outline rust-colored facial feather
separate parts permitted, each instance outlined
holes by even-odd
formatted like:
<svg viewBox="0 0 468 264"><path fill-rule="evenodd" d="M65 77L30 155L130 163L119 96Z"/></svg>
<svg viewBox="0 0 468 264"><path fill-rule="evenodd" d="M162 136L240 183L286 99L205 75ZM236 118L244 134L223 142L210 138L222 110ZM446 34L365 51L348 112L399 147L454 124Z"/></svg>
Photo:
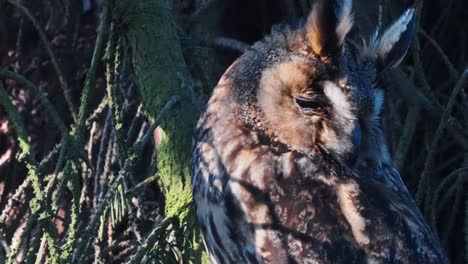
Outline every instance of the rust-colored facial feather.
<svg viewBox="0 0 468 264"><path fill-rule="evenodd" d="M322 66L320 61L310 61L305 57L293 57L291 60L275 64L263 72L257 92L258 105L265 118L266 126L279 140L293 149L307 153L315 151L320 146L342 154L352 150L351 135L355 121L353 104L348 97L349 92L346 87L340 87L335 83L325 79L333 74L326 75L318 73L317 68Z"/></svg>

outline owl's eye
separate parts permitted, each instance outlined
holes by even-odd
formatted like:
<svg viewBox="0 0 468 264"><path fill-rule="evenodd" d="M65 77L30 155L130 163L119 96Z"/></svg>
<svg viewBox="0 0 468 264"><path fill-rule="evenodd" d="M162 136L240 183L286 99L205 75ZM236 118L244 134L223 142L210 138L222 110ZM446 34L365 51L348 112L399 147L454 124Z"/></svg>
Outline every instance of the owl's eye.
<svg viewBox="0 0 468 264"><path fill-rule="evenodd" d="M313 114L321 110L322 109L321 102L316 98L312 97L294 96L294 101L296 105L301 111L302 112L306 114Z"/></svg>

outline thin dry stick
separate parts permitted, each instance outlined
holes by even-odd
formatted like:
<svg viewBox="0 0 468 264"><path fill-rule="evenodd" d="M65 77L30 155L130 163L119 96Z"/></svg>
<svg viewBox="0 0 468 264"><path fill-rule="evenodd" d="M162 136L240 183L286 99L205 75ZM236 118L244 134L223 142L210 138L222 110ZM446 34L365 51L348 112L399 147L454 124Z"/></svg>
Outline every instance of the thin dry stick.
<svg viewBox="0 0 468 264"><path fill-rule="evenodd" d="M232 38L224 37L217 37L213 39L212 38L212 43L215 45L222 47L231 49L242 53L246 51L249 47L250 46L246 43Z"/></svg>
<svg viewBox="0 0 468 264"><path fill-rule="evenodd" d="M15 202L19 202L21 197L20 197L24 192L29 185L31 181L31 177L27 177L23 182L15 191L15 193L11 196L2 212L0 216L0 227L2 227L5 225L6 219ZM3 229L0 229L0 236L2 232L3 234Z"/></svg>
<svg viewBox="0 0 468 264"><path fill-rule="evenodd" d="M68 141L63 139L62 138L61 144L60 142L61 147L55 168L51 178L47 185L45 189L46 197L46 201L49 201L52 195L53 190L52 186L53 187L56 181L59 177L59 174L62 169L65 162L65 158L67 150Z"/></svg>
<svg viewBox="0 0 468 264"><path fill-rule="evenodd" d="M461 173L468 171L465 167L464 169L460 169L451 173L451 174L444 178L435 191L433 196L432 199L431 211L429 220L432 227L435 232L437 229L437 213L441 203L439 201L440 198L443 191L444 191L459 177Z"/></svg>
<svg viewBox="0 0 468 264"><path fill-rule="evenodd" d="M22 151L20 156L20 160L24 160L28 168L28 173L30 178L31 178L33 190L38 202L41 201L43 196L41 188L42 188L42 179L39 175L37 168L37 164L34 158L31 148L30 142L23 123L18 112L10 100L9 96L5 90L2 84L0 82L0 104L5 108L16 131L18 137L19 145ZM34 205L39 207L39 204Z"/></svg>
<svg viewBox="0 0 468 264"><path fill-rule="evenodd" d="M111 130L110 128L111 124L111 111L109 108L105 122L101 138L100 147L99 146L98 156L96 164L96 170L94 175L94 179L93 202L93 208L97 208L99 201L99 193L103 191L99 189L100 185L99 183L101 173L102 174L105 158L106 149L110 147L108 143L109 143L110 134Z"/></svg>
<svg viewBox="0 0 468 264"><path fill-rule="evenodd" d="M5 261L5 257L9 255L10 255L10 248L6 240L6 239L3 234L0 234L0 243L2 248L3 246L4 251L3 253L0 249L0 259L1 261Z"/></svg>
<svg viewBox="0 0 468 264"><path fill-rule="evenodd" d="M41 171L44 167L45 166L49 163L56 154L59 153L59 149L61 148L61 143L57 143L52 150L40 161L39 166L39 170Z"/></svg>
<svg viewBox="0 0 468 264"><path fill-rule="evenodd" d="M10 79L15 81L19 84L24 86L26 88L31 91L34 96L39 98L41 102L47 110L47 112L51 118L53 122L59 130L63 138L68 138L68 130L66 126L60 117L56 109L41 89L33 84L33 83L22 76L16 73L11 71L6 70L4 71L0 71L0 78Z"/></svg>
<svg viewBox="0 0 468 264"><path fill-rule="evenodd" d="M15 68L16 71L19 71L21 68L22 47L23 38L24 34L24 17L21 17L20 21L19 21L17 37L16 42L16 60L17 60L14 68Z"/></svg>
<svg viewBox="0 0 468 264"><path fill-rule="evenodd" d="M415 33L414 40L411 45L411 49L414 65L415 74L418 80L422 84L421 88L422 88L425 95L429 98L431 102L436 108L440 109L444 108L441 105L437 96L435 96L429 83L425 75L424 69L422 63L420 55L420 46L419 35ZM419 30L420 26L421 8L422 10L423 1L416 2L416 12L417 16L416 29Z"/></svg>
<svg viewBox="0 0 468 264"><path fill-rule="evenodd" d="M127 159L125 165L111 184L99 205L96 208L96 209L91 217L89 224L84 231L82 240L79 246L77 247L73 256L73 259L78 262L82 262L85 258L85 254L91 243L91 241L95 236L94 232L95 232L99 220L100 220L103 213L108 206L108 202L114 193L121 180L127 175L134 165L135 159Z"/></svg>
<svg viewBox="0 0 468 264"><path fill-rule="evenodd" d="M401 94L411 105L415 104L419 104L425 110L434 118L440 119L441 115L440 113L443 112L443 107L437 102L431 102L407 76L401 69L394 69L391 73L393 79L398 80L398 85L396 86ZM468 149L468 140L463 136L462 131L460 124L455 120L452 125L447 128L451 136L460 144L464 147Z"/></svg>
<svg viewBox="0 0 468 264"><path fill-rule="evenodd" d="M167 112L180 100L180 96L173 96L166 104L160 112L154 123L153 123L143 137L140 144L144 145L148 142L157 126L159 126L163 120Z"/></svg>
<svg viewBox="0 0 468 264"><path fill-rule="evenodd" d="M159 176L157 175L150 177L140 182L127 191L126 191L125 195L131 195L142 188L143 187L159 179Z"/></svg>
<svg viewBox="0 0 468 264"><path fill-rule="evenodd" d="M465 83L468 77L468 69L465 69L455 86L452 92L449 100L445 108L436 131L427 156L424 168L419 181L416 196L416 201L418 205L422 205L423 197L425 193L425 186L429 173L432 168L433 161L436 155L437 146L439 141L446 126L451 112L456 100L457 96L461 89L465 87Z"/></svg>
<svg viewBox="0 0 468 264"><path fill-rule="evenodd" d="M413 137L419 117L420 109L420 105L412 105L408 110L407 117L406 115L405 125L403 129L402 135L400 139L397 151L395 157L395 164L397 168L402 169L406 158L410 143L412 142Z"/></svg>
<svg viewBox="0 0 468 264"><path fill-rule="evenodd" d="M41 239L41 243L39 249L37 253L36 258L35 264L39 264L43 263L43 258L46 252L47 242L45 234L44 234Z"/></svg>
<svg viewBox="0 0 468 264"><path fill-rule="evenodd" d="M110 7L109 1L106 1L100 17L100 23L98 28L98 32L92 58L90 67L87 73L85 83L84 89L82 93L80 107L78 115L78 119L76 123L75 138L78 145L82 144L84 140L84 132L86 120L86 117L88 113L88 107L90 94L92 89L95 85L95 76L98 64L101 59L102 50L103 48L104 36L107 29L108 17Z"/></svg>
<svg viewBox="0 0 468 264"><path fill-rule="evenodd" d="M32 232L30 240L28 242L28 249L26 255L26 259L22 261L24 261L24 263L29 264L33 262L36 256L37 249L38 250L39 250L41 239L40 241L43 232L40 230L37 232Z"/></svg>
<svg viewBox="0 0 468 264"><path fill-rule="evenodd" d="M450 61L448 57L443 50L433 38L429 35L422 29L420 29L419 33L425 38L428 40L431 45L433 45L433 46L440 55L445 65L446 65L451 76L451 78L456 79L459 75L458 71L456 69L452 63Z"/></svg>
<svg viewBox="0 0 468 264"><path fill-rule="evenodd" d="M198 19L199 16L203 14L203 10L204 11L217 2L219 2L219 0L208 0L206 1L198 1L198 3L196 4L194 13L191 16L194 21Z"/></svg>
<svg viewBox="0 0 468 264"><path fill-rule="evenodd" d="M142 104L140 104L134 117L132 120L128 129L127 136L127 141L130 142L135 136L136 131L137 127L137 123L140 119L142 115L143 109L143 108Z"/></svg>
<svg viewBox="0 0 468 264"><path fill-rule="evenodd" d="M104 111L107 107L109 102L107 97L104 97L98 106L95 110L86 121L85 124L87 127L91 125L92 122L96 121L99 117Z"/></svg>
<svg viewBox="0 0 468 264"><path fill-rule="evenodd" d="M135 264L143 262L141 261L145 253L146 252L152 248L158 241L167 229L174 219L170 218L165 218L165 219L158 223L155 228L151 231L145 239L143 243L140 245L138 250L131 258L128 263L129 264Z"/></svg>
<svg viewBox="0 0 468 264"><path fill-rule="evenodd" d="M16 258L21 246L28 236L33 225L37 220L38 216L38 212L34 212L33 214L29 216L28 220L24 228L23 229L19 239L16 242L16 244L12 245L10 254L6 263L8 264L12 264L16 262Z"/></svg>
<svg viewBox="0 0 468 264"><path fill-rule="evenodd" d="M4 226L5 228L6 226L6 219L11 210L13 206L14 202L20 201L20 196L24 193L25 189L30 185L31 179L30 177L27 177L20 186L16 189L14 194L8 201L0 216L0 238L5 238ZM5 242L4 247L7 255L10 255L10 247Z"/></svg>
<svg viewBox="0 0 468 264"><path fill-rule="evenodd" d="M463 180L465 180L461 177L459 177L455 183L455 199L451 206L450 214L444 231L442 235L442 245L446 248L448 248L448 244L450 236L454 234L449 231L454 230L456 218L459 211L460 204L462 204L463 195L463 184L464 186Z"/></svg>
<svg viewBox="0 0 468 264"><path fill-rule="evenodd" d="M183 76L182 74L178 74L178 78L180 79L181 85L183 89L187 89L189 92L190 93L193 105L194 105L198 112L200 112L202 111L202 107L199 100L198 99L194 90L194 86L192 82L193 81L188 81L188 78Z"/></svg>
<svg viewBox="0 0 468 264"><path fill-rule="evenodd" d="M38 32L41 40L43 43L50 57L55 70L57 74L66 100L70 111L72 116L76 121L76 111L72 99L71 92L65 77L58 63L58 61L53 52L50 44L45 33L42 29L39 23L29 10L29 9L16 0L8 0L8 2L17 8L26 15Z"/></svg>
<svg viewBox="0 0 468 264"><path fill-rule="evenodd" d="M73 257L74 261L82 262L86 258L85 253L89 247L94 236L93 234L96 230L98 221L100 220L103 213L108 206L108 202L123 178L133 170L137 159L141 157L144 146L148 143L155 128L161 123L167 112L179 99L179 96L173 96L169 102L164 106L151 128L147 130L145 134L137 144L130 149L130 154L126 160L124 165L107 190L103 198L91 216L91 219L83 234L81 243L75 251Z"/></svg>
<svg viewBox="0 0 468 264"><path fill-rule="evenodd" d="M453 7L453 4L456 2L453 0L443 1L443 7L444 5L443 11L439 16L439 17L435 23L433 25L431 29L431 35L433 35L437 32L446 32L446 30L440 28L442 25L445 19L446 22L447 20L447 19L450 15L452 11Z"/></svg>

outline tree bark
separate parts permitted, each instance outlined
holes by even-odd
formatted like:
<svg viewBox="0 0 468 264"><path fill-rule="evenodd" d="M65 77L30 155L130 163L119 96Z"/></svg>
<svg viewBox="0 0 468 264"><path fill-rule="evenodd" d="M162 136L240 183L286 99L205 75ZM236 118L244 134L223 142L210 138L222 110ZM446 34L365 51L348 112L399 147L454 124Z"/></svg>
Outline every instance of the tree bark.
<svg viewBox="0 0 468 264"><path fill-rule="evenodd" d="M174 19L171 12L172 3L168 0L122 0L117 2L114 11L114 17L123 22L121 27L132 53L132 61L136 76L137 85L143 101L144 109L155 119L168 101L174 96L179 96L179 101L166 115L160 127L164 132L164 136L157 149L157 168L165 196L165 217L175 217L179 223L176 232L177 241L183 251L184 259L199 262L201 257L201 247L195 232L189 169L191 153L191 140L194 126L198 113L197 109L192 100L193 96L187 84L190 79L183 56L179 39L176 31Z"/></svg>

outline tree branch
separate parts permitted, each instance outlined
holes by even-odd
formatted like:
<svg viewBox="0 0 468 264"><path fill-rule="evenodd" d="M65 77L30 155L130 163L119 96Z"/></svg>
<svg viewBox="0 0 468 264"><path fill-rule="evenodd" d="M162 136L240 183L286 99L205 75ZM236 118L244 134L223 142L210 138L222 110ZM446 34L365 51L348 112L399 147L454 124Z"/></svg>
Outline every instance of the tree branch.
<svg viewBox="0 0 468 264"><path fill-rule="evenodd" d="M27 16L39 34L40 38L46 49L50 57L55 70L57 74L66 100L72 117L76 120L76 113L72 98L71 92L65 77L60 66L59 67L58 61L53 51L45 33L42 29L39 23L36 19L26 7L16 0L6 0L11 4L17 8Z"/></svg>
<svg viewBox="0 0 468 264"><path fill-rule="evenodd" d="M426 182L432 168L433 162L437 152L439 141L446 126L447 125L450 114L455 103L456 98L459 93L461 89L465 87L465 84L468 78L468 69L465 69L452 91L450 98L445 108L434 136L426 160L423 171L421 174L416 195L416 203L421 206L423 197L426 191L429 191L425 187Z"/></svg>

